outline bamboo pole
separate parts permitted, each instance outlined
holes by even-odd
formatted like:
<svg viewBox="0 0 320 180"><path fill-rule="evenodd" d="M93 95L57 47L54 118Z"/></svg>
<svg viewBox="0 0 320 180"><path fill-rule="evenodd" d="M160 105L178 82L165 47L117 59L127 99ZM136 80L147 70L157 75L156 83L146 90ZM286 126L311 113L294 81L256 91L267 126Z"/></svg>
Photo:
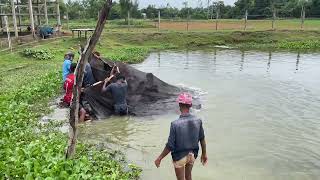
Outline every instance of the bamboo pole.
<svg viewBox="0 0 320 180"><path fill-rule="evenodd" d="M73 89L73 97L71 105L69 123L70 123L69 136L69 141L66 153L66 158L70 158L74 155L76 148L75 150L77 139L77 129L79 117L79 102L81 90L82 85L83 81L85 65L88 61L88 60L92 53L98 41L105 26L112 4L112 0L106 0L106 2L102 8L100 12L100 16L97 22L96 28L91 38L87 41L87 45L85 46L84 50L81 54L76 70L76 76L75 83Z"/></svg>
<svg viewBox="0 0 320 180"><path fill-rule="evenodd" d="M127 15L127 19L128 31L130 30L130 11L128 9Z"/></svg>
<svg viewBox="0 0 320 180"><path fill-rule="evenodd" d="M61 30L61 22L60 11L59 2L60 1L56 0L56 12L57 10L56 14L57 12L57 17L58 31L60 34Z"/></svg>
<svg viewBox="0 0 320 180"><path fill-rule="evenodd" d="M218 30L218 26L219 14L219 8L217 3L216 14L216 23L215 21L216 25L215 30L217 31Z"/></svg>
<svg viewBox="0 0 320 180"><path fill-rule="evenodd" d="M17 39L19 35L18 34L17 22L16 15L15 7L14 0L11 0L12 13L14 28L15 36Z"/></svg>
<svg viewBox="0 0 320 180"><path fill-rule="evenodd" d="M246 10L245 13L245 24L244 29L246 32L247 28L248 14L248 10Z"/></svg>
<svg viewBox="0 0 320 180"><path fill-rule="evenodd" d="M161 21L161 13L159 9L158 14L158 29L160 32L161 29L161 25L160 27Z"/></svg>
<svg viewBox="0 0 320 180"><path fill-rule="evenodd" d="M301 30L305 29L304 28L305 14L305 9L304 5L302 5L301 14Z"/></svg>
<svg viewBox="0 0 320 180"><path fill-rule="evenodd" d="M10 32L8 20L8 17L6 16L4 16L5 26L7 32L8 46L11 51L12 51L12 46Z"/></svg>
<svg viewBox="0 0 320 180"><path fill-rule="evenodd" d="M272 30L275 30L275 26L276 16L276 11L277 10L273 9L273 15L272 26Z"/></svg>
<svg viewBox="0 0 320 180"><path fill-rule="evenodd" d="M49 24L48 15L47 1L48 0L44 0L44 6L45 20L47 26Z"/></svg>
<svg viewBox="0 0 320 180"><path fill-rule="evenodd" d="M34 38L36 37L35 34L35 29L34 20L33 11L32 4L32 0L30 0L28 1L29 13L30 17L31 29L32 34Z"/></svg>

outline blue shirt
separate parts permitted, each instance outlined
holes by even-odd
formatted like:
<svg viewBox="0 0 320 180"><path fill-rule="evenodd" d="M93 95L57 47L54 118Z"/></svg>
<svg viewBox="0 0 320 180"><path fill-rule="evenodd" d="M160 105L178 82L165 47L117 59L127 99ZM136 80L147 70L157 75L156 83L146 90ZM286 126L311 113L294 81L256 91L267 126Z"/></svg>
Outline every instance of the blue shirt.
<svg viewBox="0 0 320 180"><path fill-rule="evenodd" d="M124 81L120 83L116 82L117 83L111 83L111 84L107 86L105 91L109 91L112 94L115 105L125 105L128 103L126 102L127 90L128 86L126 81Z"/></svg>
<svg viewBox="0 0 320 180"><path fill-rule="evenodd" d="M95 81L92 71L91 66L88 62L85 67L85 69L83 81L83 87L87 87L92 85L97 82L96 81L96 79Z"/></svg>
<svg viewBox="0 0 320 180"><path fill-rule="evenodd" d="M63 81L65 81L68 74L70 74L70 69L72 61L67 59L65 60L64 61L62 71L63 75L62 73L63 77Z"/></svg>
<svg viewBox="0 0 320 180"><path fill-rule="evenodd" d="M199 141L203 140L205 137L203 128L202 124L202 120L193 115L189 114L185 115L181 115L178 120L176 120L171 123L170 132L167 145L166 146L171 152L172 157L173 161L178 161L187 156L190 152L194 153L195 157L196 158L197 158L199 149Z"/></svg>

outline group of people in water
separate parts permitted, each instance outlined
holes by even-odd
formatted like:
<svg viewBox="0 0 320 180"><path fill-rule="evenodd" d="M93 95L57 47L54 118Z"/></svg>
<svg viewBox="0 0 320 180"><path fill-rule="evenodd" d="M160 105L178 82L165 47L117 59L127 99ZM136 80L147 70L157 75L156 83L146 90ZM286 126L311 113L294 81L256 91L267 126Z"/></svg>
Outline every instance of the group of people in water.
<svg viewBox="0 0 320 180"><path fill-rule="evenodd" d="M202 153L201 161L204 166L208 161L206 149L206 144L204 131L202 121L200 118L190 114L190 110L192 106L192 95L188 93L181 93L177 99L177 103L179 106L181 114L179 118L171 123L170 132L167 144L160 155L156 159L154 163L159 169L162 159L165 158L170 152L172 157L174 169L178 180L192 180L192 170L195 160L198 156L199 146L200 141ZM119 69L115 64L109 76L102 82L95 82L90 64L88 63L85 68L83 84L83 88L87 88L98 84L103 83L101 91L103 93L110 92L112 95L114 103L114 115L128 115L128 107L126 99L127 98L128 84L125 77L120 73ZM64 103L70 106L72 99L72 91L75 80L75 71L77 64L72 62L75 55L71 52L65 53L65 59L63 65L63 77L65 94L63 99ZM87 112L83 103L80 97L80 123L85 121ZM100 54L94 51L93 55L100 59Z"/></svg>
<svg viewBox="0 0 320 180"><path fill-rule="evenodd" d="M127 93L127 89L128 85L125 77L120 72L119 68L115 64L113 67L109 76L102 82L97 82L94 77L92 71L90 63L87 63L85 66L84 75L81 93L80 100L79 118L79 122L85 122L86 120L90 121L88 111L90 111L86 103L83 99L83 94L85 89L100 84L104 83L100 92L105 93L110 92L113 98L114 106L114 115L128 115L128 106L126 100ZM65 53L62 69L63 83L63 87L65 91L65 94L63 98L63 104L70 106L72 101L73 92L73 88L75 81L75 71L78 63L73 63L74 58L75 54L71 52ZM93 54L97 59L100 59L100 53L95 51Z"/></svg>

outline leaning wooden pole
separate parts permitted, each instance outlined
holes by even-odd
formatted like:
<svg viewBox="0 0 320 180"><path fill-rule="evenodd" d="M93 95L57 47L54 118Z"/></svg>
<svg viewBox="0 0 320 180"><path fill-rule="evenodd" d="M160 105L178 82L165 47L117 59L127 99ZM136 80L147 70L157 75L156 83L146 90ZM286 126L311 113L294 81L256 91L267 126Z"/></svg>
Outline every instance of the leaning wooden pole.
<svg viewBox="0 0 320 180"><path fill-rule="evenodd" d="M11 2L12 14L14 27L15 37L18 38L18 32L17 21L16 16L15 5L14 0L11 0Z"/></svg>
<svg viewBox="0 0 320 180"><path fill-rule="evenodd" d="M100 15L94 32L92 36L88 41L85 47L83 52L81 54L76 70L76 76L75 83L73 89L73 97L70 110L70 114L69 121L70 125L69 136L69 142L66 153L66 158L70 158L74 155L77 139L77 128L79 117L79 103L84 74L85 65L88 61L88 60L92 53L98 41L105 26L106 20L107 19L112 6L112 0L106 0L106 2L102 8L100 12Z"/></svg>
<svg viewBox="0 0 320 180"><path fill-rule="evenodd" d="M30 0L28 1L29 15L30 17L31 31L34 38L37 37L35 35L35 31L34 18L33 13L32 0Z"/></svg>

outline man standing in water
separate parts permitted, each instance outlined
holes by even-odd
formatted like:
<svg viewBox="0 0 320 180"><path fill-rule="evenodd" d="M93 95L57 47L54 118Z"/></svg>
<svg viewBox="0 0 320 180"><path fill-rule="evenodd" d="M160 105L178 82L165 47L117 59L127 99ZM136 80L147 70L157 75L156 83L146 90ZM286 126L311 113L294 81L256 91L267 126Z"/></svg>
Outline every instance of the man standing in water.
<svg viewBox="0 0 320 180"><path fill-rule="evenodd" d="M116 82L111 84L107 86L107 84L114 76L115 75L111 75L108 79L105 80L102 90L102 92L107 92L107 91L111 92L115 104L114 105L115 115L127 115L128 113L128 108L126 100L127 92L127 86L128 88L127 82L124 76L118 73L116 76Z"/></svg>
<svg viewBox="0 0 320 180"><path fill-rule="evenodd" d="M190 114L190 109L192 106L192 96L188 93L183 93L178 96L177 102L179 103L181 114L178 120L172 121L170 129L170 133L167 144L163 151L160 155L155 161L155 165L159 168L162 160L164 158L171 152L177 180L192 180L192 170L194 162L198 155L199 147L199 142L200 140L202 152L201 159L202 164L205 165L208 160L206 152L206 144L204 132L201 119L200 119L195 116Z"/></svg>

